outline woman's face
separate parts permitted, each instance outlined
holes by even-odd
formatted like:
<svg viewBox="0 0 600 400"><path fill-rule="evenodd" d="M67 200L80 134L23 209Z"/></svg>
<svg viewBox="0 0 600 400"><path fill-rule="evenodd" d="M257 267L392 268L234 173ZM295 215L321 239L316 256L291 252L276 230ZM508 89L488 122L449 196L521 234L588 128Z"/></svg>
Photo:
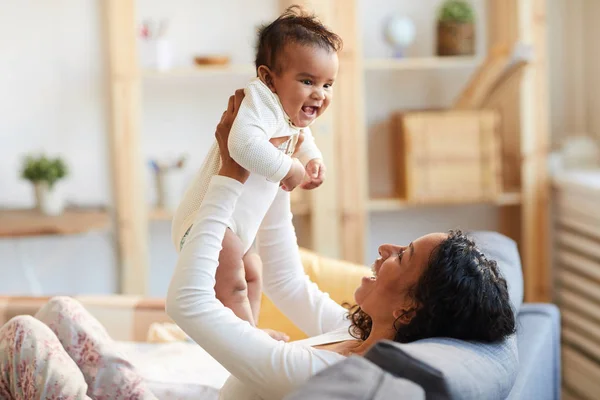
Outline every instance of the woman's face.
<svg viewBox="0 0 600 400"><path fill-rule="evenodd" d="M373 264L373 276L363 277L361 284L355 291L355 302L374 320L395 320L398 314L411 311L416 306L411 299L409 291L418 281L428 264L431 253L448 235L444 233L434 233L423 236L406 246L386 244L379 246L380 257Z"/></svg>

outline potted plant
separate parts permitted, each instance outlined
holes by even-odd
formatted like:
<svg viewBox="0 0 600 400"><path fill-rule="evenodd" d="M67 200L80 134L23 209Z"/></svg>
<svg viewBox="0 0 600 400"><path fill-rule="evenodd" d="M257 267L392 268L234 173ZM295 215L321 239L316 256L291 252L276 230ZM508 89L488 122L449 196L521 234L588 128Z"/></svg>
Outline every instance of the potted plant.
<svg viewBox="0 0 600 400"><path fill-rule="evenodd" d="M25 158L21 177L33 183L36 202L36 208L46 215L58 215L62 213L64 209L64 200L56 190L55 186L57 182L65 177L68 173L68 169L64 161L59 158L49 158L43 155L37 157L33 156L28 156Z"/></svg>
<svg viewBox="0 0 600 400"><path fill-rule="evenodd" d="M475 37L474 14L472 6L466 0L446 0L442 5L439 11L437 25L437 54L440 56L457 56L474 55L475 51Z"/></svg>

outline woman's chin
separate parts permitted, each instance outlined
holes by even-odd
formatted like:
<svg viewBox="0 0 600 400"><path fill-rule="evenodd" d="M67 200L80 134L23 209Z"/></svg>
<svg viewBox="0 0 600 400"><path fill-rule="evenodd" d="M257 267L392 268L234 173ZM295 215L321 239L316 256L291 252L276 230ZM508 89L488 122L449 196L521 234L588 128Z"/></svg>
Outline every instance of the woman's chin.
<svg viewBox="0 0 600 400"><path fill-rule="evenodd" d="M374 282L373 281L370 277L363 277L361 280L361 284L357 288L354 293L354 297L356 304L360 305L362 301L371 290L371 289L370 285Z"/></svg>

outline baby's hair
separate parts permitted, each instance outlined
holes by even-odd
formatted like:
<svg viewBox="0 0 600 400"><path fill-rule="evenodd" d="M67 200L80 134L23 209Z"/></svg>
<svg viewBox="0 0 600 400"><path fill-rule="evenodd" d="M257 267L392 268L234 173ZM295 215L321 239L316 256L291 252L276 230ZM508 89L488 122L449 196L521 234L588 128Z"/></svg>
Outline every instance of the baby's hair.
<svg viewBox="0 0 600 400"><path fill-rule="evenodd" d="M257 69L262 65L267 66L275 72L280 72L282 68L281 62L278 58L288 43L294 43L302 45L315 46L322 48L329 51L337 52L341 50L343 45L342 39L323 25L317 17L313 14L308 13L305 9L297 5L292 5L274 21L261 27L258 32L258 40L255 64Z"/></svg>

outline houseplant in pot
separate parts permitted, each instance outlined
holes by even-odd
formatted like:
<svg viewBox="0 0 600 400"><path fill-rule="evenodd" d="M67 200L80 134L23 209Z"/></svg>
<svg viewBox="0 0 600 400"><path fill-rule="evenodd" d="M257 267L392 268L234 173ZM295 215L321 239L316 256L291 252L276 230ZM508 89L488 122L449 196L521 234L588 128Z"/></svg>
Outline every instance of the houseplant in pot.
<svg viewBox="0 0 600 400"><path fill-rule="evenodd" d="M472 6L466 0L447 0L443 2L438 14L437 27L437 55L442 56L466 56L475 54L475 26L474 22L475 18Z"/></svg>
<svg viewBox="0 0 600 400"><path fill-rule="evenodd" d="M50 158L44 155L39 156L27 156L24 161L23 168L21 176L33 184L36 201L36 208L43 213L47 215L58 215L62 213L64 209L64 200L60 194L56 190L56 183L68 175L68 169L66 163L60 158Z"/></svg>

